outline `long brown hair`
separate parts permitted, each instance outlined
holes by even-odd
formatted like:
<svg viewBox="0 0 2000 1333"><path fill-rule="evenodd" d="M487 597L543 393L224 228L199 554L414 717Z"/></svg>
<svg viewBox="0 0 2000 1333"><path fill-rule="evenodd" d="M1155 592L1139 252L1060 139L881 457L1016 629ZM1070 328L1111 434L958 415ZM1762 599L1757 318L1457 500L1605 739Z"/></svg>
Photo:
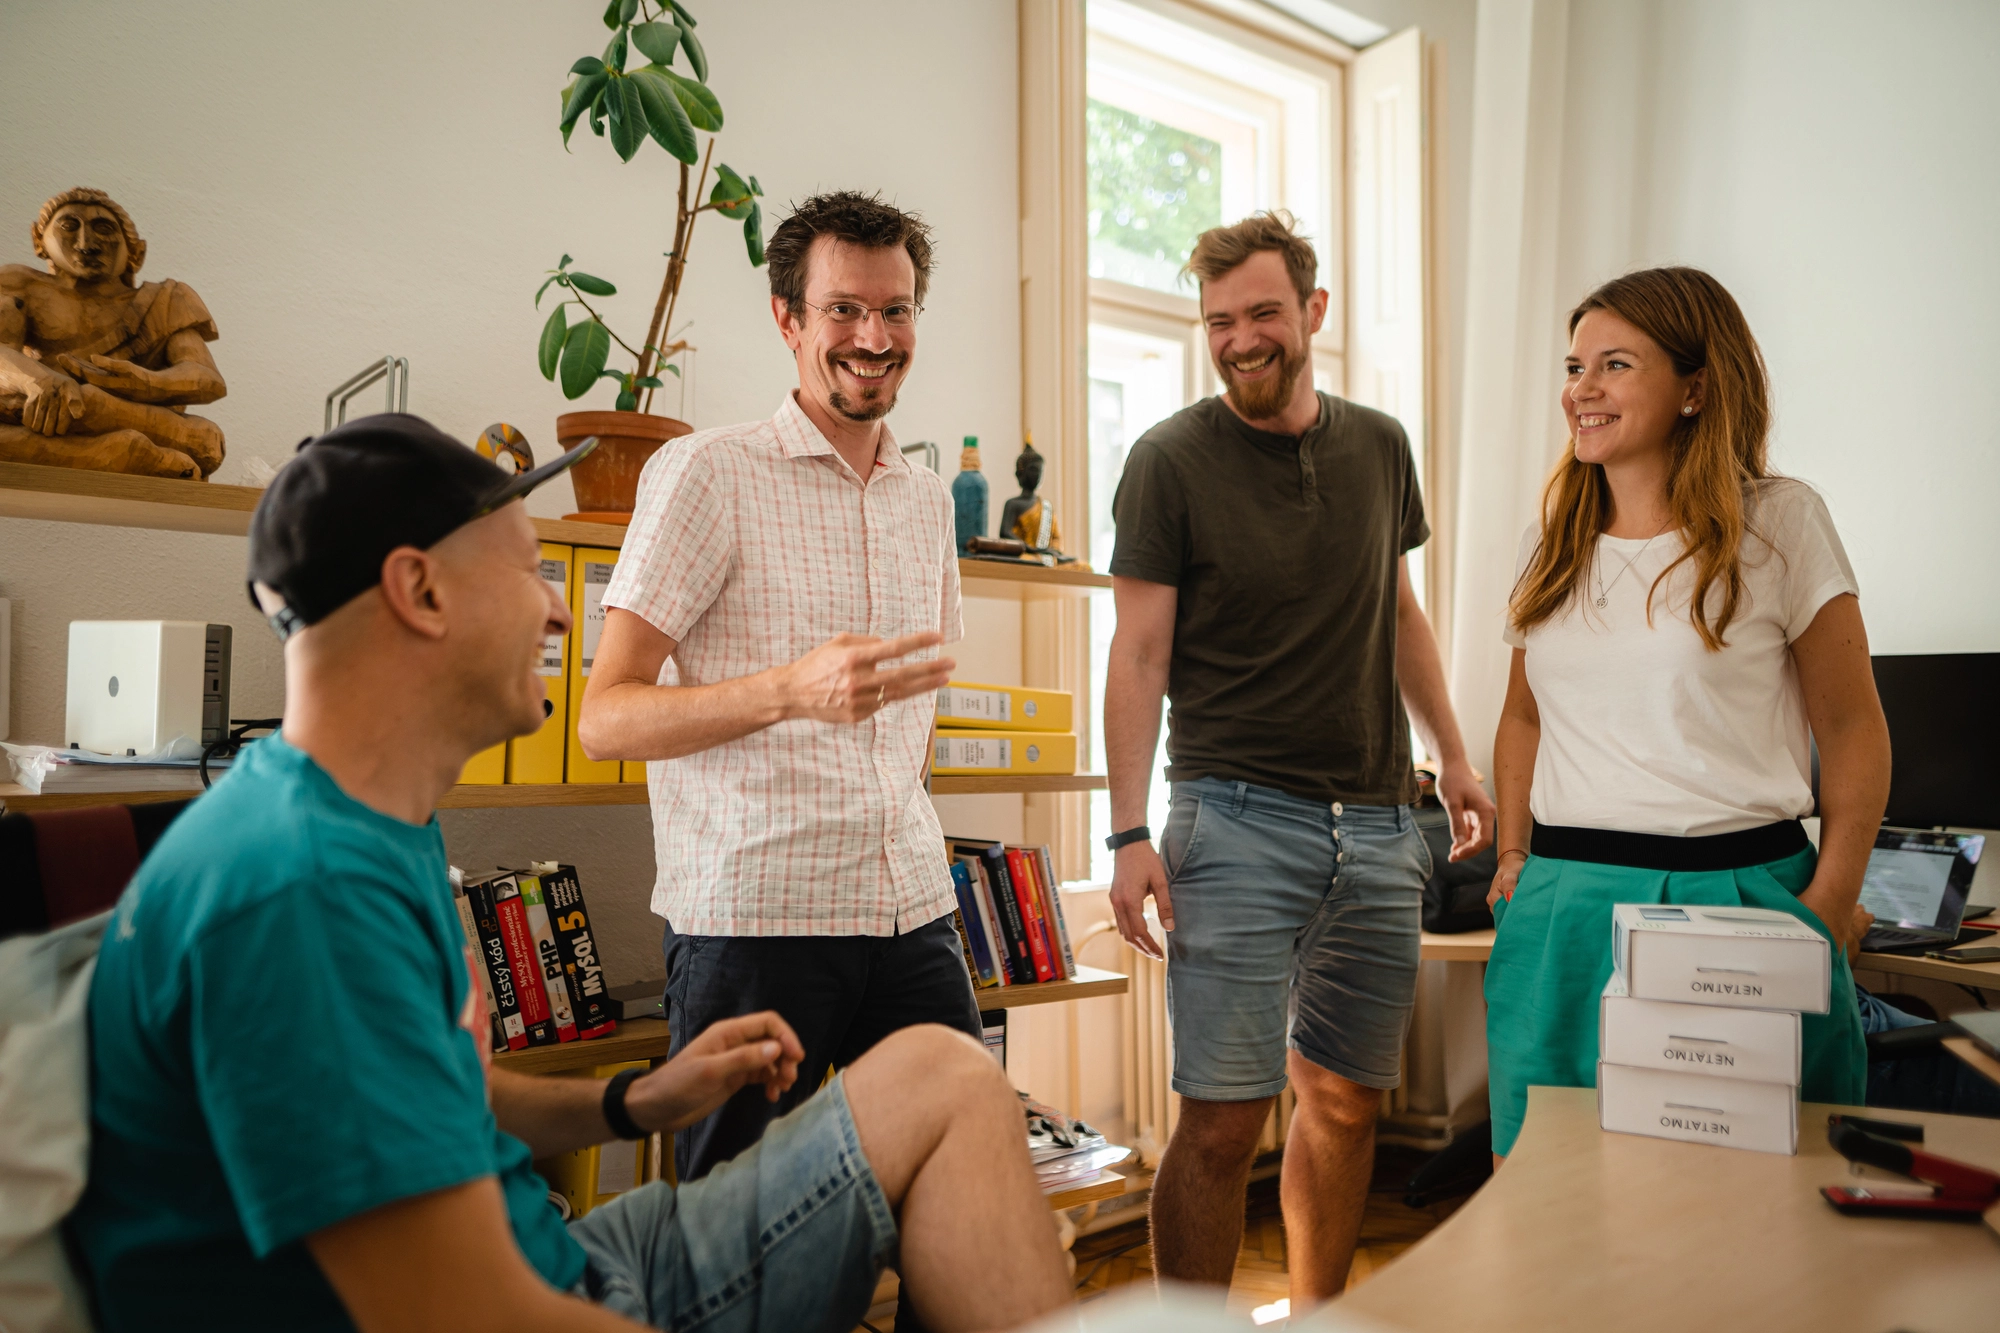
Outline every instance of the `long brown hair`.
<svg viewBox="0 0 2000 1333"><path fill-rule="evenodd" d="M1738 612L1743 591L1741 544L1748 527L1744 492L1753 482L1769 477L1767 447L1770 418L1767 372L1761 351L1736 301L1712 275L1689 267L1664 267L1631 272L1596 289L1570 313L1570 333L1589 310L1605 309L1635 326L1661 347L1680 377L1707 370L1701 411L1676 420L1668 441L1667 503L1674 525L1684 536L1684 551L1654 580L1646 599L1649 623L1654 596L1679 564L1691 561L1696 573L1689 618L1709 651L1721 650L1727 628ZM1602 466L1578 461L1573 437L1567 454L1542 489L1541 540L1510 596L1509 617L1519 633L1558 615L1581 591L1612 505ZM1720 608L1710 608L1710 593L1720 589Z"/></svg>

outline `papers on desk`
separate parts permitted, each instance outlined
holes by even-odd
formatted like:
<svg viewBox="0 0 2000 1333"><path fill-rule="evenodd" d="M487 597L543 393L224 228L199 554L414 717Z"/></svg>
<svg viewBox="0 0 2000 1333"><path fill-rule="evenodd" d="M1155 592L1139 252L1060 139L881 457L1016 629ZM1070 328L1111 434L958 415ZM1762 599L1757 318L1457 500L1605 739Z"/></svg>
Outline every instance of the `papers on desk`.
<svg viewBox="0 0 2000 1333"><path fill-rule="evenodd" d="M1614 908L1614 972L1601 997L1598 1090L1600 1126L1612 1131L1784 1154L1798 1152L1798 1087L1802 1059L1801 1012L1826 1013L1830 1007L1831 953L1826 939L1788 913L1753 908L1622 904Z"/></svg>
<svg viewBox="0 0 2000 1333"><path fill-rule="evenodd" d="M197 757L111 756L88 751L0 742L12 772L12 780L33 795L199 791L203 790ZM212 780L228 768L227 759L218 758L208 764Z"/></svg>

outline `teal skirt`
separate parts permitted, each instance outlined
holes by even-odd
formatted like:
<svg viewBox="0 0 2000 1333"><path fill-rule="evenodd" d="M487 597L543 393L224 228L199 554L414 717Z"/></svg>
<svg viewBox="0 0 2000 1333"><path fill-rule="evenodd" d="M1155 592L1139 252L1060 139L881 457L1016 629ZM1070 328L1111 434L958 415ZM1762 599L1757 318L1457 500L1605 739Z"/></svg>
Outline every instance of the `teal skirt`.
<svg viewBox="0 0 2000 1333"><path fill-rule="evenodd" d="M1509 1154L1524 1118L1529 1085L1595 1087L1599 1047L1599 997L1612 972L1612 907L1618 903L1671 903L1716 906L1749 906L1790 912L1832 940L1823 923L1795 897L1811 883L1817 852L1808 848L1784 859L1735 871L1670 872L1532 856L1522 870L1513 898L1495 903L1496 940L1485 978L1493 1151ZM1866 1050L1853 983L1844 953L1834 945L1830 1014L1803 1016L1802 1099L1861 1105L1866 1083Z"/></svg>

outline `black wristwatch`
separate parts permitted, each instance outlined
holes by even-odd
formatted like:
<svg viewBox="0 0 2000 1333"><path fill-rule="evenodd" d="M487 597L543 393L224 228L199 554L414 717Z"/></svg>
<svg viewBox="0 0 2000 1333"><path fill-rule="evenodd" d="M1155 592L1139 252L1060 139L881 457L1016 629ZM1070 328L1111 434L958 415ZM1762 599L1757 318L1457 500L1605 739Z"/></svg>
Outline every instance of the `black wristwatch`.
<svg viewBox="0 0 2000 1333"><path fill-rule="evenodd" d="M601 1106L603 1118L620 1140L636 1140L647 1137L647 1132L633 1121L626 1107L626 1096L630 1083L647 1071L637 1068L628 1068L611 1077L604 1090Z"/></svg>
<svg viewBox="0 0 2000 1333"><path fill-rule="evenodd" d="M1143 825L1110 835L1104 840L1107 848L1114 852L1126 845L1137 842L1150 840L1151 834L1148 827Z"/></svg>

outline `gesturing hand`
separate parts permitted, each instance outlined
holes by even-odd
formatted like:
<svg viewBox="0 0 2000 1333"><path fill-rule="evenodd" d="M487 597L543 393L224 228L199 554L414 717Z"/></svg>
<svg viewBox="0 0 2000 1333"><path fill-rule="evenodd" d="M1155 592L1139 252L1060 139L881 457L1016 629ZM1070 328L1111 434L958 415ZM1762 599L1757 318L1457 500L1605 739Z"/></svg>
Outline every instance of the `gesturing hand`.
<svg viewBox="0 0 2000 1333"><path fill-rule="evenodd" d="M887 640L849 633L841 633L781 670L781 689L786 716L829 722L857 723L894 701L938 690L945 685L956 662L945 657L885 668L882 664L943 643L942 635L933 631Z"/></svg>
<svg viewBox="0 0 2000 1333"><path fill-rule="evenodd" d="M663 1066L632 1082L627 1091L626 1108L636 1123L647 1129L668 1134L702 1119L748 1083L762 1083L768 1101L775 1102L794 1084L805 1051L794 1032L777 1013L767 1011L715 1022Z"/></svg>
<svg viewBox="0 0 2000 1333"><path fill-rule="evenodd" d="M1109 895L1119 933L1135 950L1156 960L1164 958L1162 948L1147 928L1144 917L1144 900L1149 895L1155 899L1159 918L1165 931L1173 930L1173 914L1165 869L1159 856L1150 841L1138 841L1119 848L1116 855L1113 883Z"/></svg>
<svg viewBox="0 0 2000 1333"><path fill-rule="evenodd" d="M1478 853L1492 842L1497 820L1497 811L1492 798L1486 793L1473 769L1465 763L1443 765L1437 781L1437 793L1449 816L1453 839L1448 860L1456 862Z"/></svg>

